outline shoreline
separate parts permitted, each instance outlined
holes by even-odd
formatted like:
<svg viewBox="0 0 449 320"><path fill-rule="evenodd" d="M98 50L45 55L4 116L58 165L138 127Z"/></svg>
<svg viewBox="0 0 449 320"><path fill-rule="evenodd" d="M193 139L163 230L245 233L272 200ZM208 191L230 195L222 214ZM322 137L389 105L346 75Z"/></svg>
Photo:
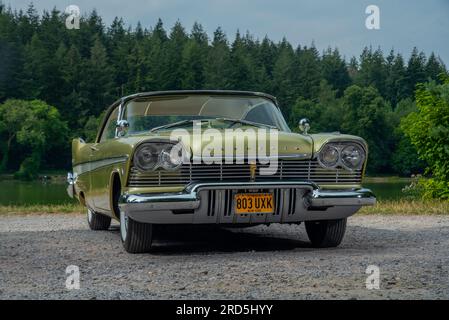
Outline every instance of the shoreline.
<svg viewBox="0 0 449 320"><path fill-rule="evenodd" d="M356 215L449 215L449 201L435 200L415 200L402 199L398 200L382 200L378 201L377 205L373 207L363 207ZM12 205L8 206L0 205L0 215L18 215L63 214L84 213L84 207L77 203L68 203L70 204L52 205Z"/></svg>

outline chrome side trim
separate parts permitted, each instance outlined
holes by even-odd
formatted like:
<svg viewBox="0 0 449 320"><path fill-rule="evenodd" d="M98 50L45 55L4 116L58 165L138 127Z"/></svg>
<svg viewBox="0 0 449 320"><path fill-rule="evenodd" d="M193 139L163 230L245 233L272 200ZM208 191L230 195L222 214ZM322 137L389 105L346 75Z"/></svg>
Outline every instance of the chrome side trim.
<svg viewBox="0 0 449 320"><path fill-rule="evenodd" d="M118 163L121 163L127 161L128 157L129 156L123 156L121 157L113 158L97 160L95 161L82 163L74 166L73 170L75 174L80 175L89 172L94 171L103 167Z"/></svg>

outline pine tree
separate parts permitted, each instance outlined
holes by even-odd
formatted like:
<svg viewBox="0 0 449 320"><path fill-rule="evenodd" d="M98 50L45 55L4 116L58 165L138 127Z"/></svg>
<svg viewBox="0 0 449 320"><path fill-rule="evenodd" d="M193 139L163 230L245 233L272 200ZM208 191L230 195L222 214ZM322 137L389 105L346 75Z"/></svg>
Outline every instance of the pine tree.
<svg viewBox="0 0 449 320"><path fill-rule="evenodd" d="M208 55L206 59L205 72L205 88L212 89L227 89L230 85L228 79L229 79L230 65L230 51L227 39L225 34L219 26L214 33L213 39L211 47L208 52Z"/></svg>
<svg viewBox="0 0 449 320"><path fill-rule="evenodd" d="M46 83L45 84L46 74L46 68L50 62L50 58L47 50L37 34L34 34L29 44L26 45L24 52L24 69L21 75L21 96L27 99L35 99L40 98L45 89Z"/></svg>
<svg viewBox="0 0 449 320"><path fill-rule="evenodd" d="M247 53L247 44L245 39L241 37L241 35L238 30L235 39L231 46L229 79L230 83L230 88L237 90L240 88L240 90L251 90L253 84L253 80L251 72L251 67Z"/></svg>
<svg viewBox="0 0 449 320"><path fill-rule="evenodd" d="M72 45L67 51L62 60L61 71L61 81L60 86L63 88L64 92L58 105L61 113L68 122L69 127L74 129L75 133L79 131L80 128L79 121L83 122L86 119L80 119L80 115L86 113L86 109L89 108L87 87L86 82L90 80L86 78L85 69L86 63L81 57L79 52L76 46Z"/></svg>
<svg viewBox="0 0 449 320"><path fill-rule="evenodd" d="M164 66L162 63L165 53L165 45L168 40L168 38L161 19L158 19L158 22L147 38L145 38L142 45L145 58L144 62L145 70L145 74L142 74L145 90L154 91L162 90L162 84L164 80Z"/></svg>
<svg viewBox="0 0 449 320"><path fill-rule="evenodd" d="M440 76L443 74L447 74L447 72L444 64L439 57L436 56L434 52L433 51L429 57L429 58L425 67L426 78L427 77L433 80L440 81Z"/></svg>
<svg viewBox="0 0 449 320"><path fill-rule="evenodd" d="M298 93L303 97L307 99L313 99L317 97L320 87L321 78L319 53L313 44L310 48L305 47L303 48L298 48L297 55L299 70L298 76L299 76L297 88L298 86Z"/></svg>
<svg viewBox="0 0 449 320"><path fill-rule="evenodd" d="M205 82L205 67L208 50L208 38L201 25L196 22L193 26L191 34L182 54L182 65L181 67L183 76L182 79L182 89L203 89Z"/></svg>
<svg viewBox="0 0 449 320"><path fill-rule="evenodd" d="M278 97L282 110L285 114L289 114L292 107L297 97L296 89L297 85L295 81L296 74L294 72L296 62L297 64L295 53L292 47L285 38L279 45L279 54L274 67L273 76L273 88L274 94Z"/></svg>
<svg viewBox="0 0 449 320"><path fill-rule="evenodd" d="M412 97L414 94L416 87L417 83L422 83L426 81L426 72L425 70L426 58L423 52L418 52L418 48L417 50L416 46L413 50L408 63L405 76L405 81L407 96Z"/></svg>
<svg viewBox="0 0 449 320"><path fill-rule="evenodd" d="M348 65L348 73L350 77L352 82L355 82L358 76L359 72L359 64L357 58L353 56L353 58L352 56Z"/></svg>
<svg viewBox="0 0 449 320"><path fill-rule="evenodd" d="M86 63L86 74L85 72L86 80L83 86L88 93L88 100L89 106L85 113L88 115L98 115L109 105L114 101L114 95L113 70L110 65L105 48L99 39L96 39L92 48L90 58Z"/></svg>
<svg viewBox="0 0 449 320"><path fill-rule="evenodd" d="M184 28L178 20L171 30L169 40L164 47L164 54L162 62L164 69L162 70L163 74L163 77L161 85L164 90L177 90L182 89L182 55L185 46L188 40L188 37L186 33Z"/></svg>
<svg viewBox="0 0 449 320"><path fill-rule="evenodd" d="M384 97L386 97L386 88L385 84L388 72L387 67L387 63L380 48L375 51L374 52L371 47L369 49L365 48L360 58L360 66L359 71L356 78L356 84L363 86L371 86L375 87L380 94Z"/></svg>
<svg viewBox="0 0 449 320"><path fill-rule="evenodd" d="M338 97L342 96L345 89L350 85L351 81L346 64L345 60L341 56L338 49L333 49L329 48L322 54L322 62L321 64L322 76L333 88L337 90L337 95Z"/></svg>
<svg viewBox="0 0 449 320"><path fill-rule="evenodd" d="M407 98L407 92L405 89L405 76L406 70L404 65L404 61L402 55L398 54L393 57L389 57L388 61L388 75L386 81L386 97L393 107L395 108L397 103L403 99Z"/></svg>

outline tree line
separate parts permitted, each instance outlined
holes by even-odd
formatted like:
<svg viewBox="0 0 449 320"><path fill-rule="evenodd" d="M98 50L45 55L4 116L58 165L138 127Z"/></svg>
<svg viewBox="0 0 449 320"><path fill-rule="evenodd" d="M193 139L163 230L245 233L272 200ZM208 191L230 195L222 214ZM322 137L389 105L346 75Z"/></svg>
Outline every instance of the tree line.
<svg viewBox="0 0 449 320"><path fill-rule="evenodd" d="M392 50L386 54L379 48L366 47L359 57L345 58L336 47L320 52L313 44L293 46L285 39L275 42L266 37L260 40L249 33L237 32L232 42L219 26L210 38L198 22L188 32L178 20L168 31L160 18L151 29L146 29L139 23L134 27L127 26L122 18L115 18L108 27L94 10L80 19L80 29L69 30L65 26L66 15L54 9L39 15L32 4L24 11L13 10L0 3L0 171L18 171L27 175L40 169L70 168L70 138L81 136L91 140L95 135L99 120L106 107L121 96L143 91L186 89L229 89L267 92L277 97L284 115L292 129L296 130L298 120L305 116L311 120L312 132L335 131L359 135L366 139L370 146L369 172L405 175L422 172L426 163L418 158L415 146L400 125L401 119L417 110L414 93L417 84L431 81L441 85L443 75L448 73L443 61L434 53L427 56L415 48L408 58Z"/></svg>

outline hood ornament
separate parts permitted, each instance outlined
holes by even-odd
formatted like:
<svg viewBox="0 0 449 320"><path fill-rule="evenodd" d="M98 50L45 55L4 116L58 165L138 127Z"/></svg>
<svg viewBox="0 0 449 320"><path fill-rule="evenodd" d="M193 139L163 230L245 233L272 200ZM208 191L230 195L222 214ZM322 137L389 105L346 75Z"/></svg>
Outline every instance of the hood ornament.
<svg viewBox="0 0 449 320"><path fill-rule="evenodd" d="M256 161L251 161L250 164L250 181L253 182L255 181L256 177L257 166Z"/></svg>

